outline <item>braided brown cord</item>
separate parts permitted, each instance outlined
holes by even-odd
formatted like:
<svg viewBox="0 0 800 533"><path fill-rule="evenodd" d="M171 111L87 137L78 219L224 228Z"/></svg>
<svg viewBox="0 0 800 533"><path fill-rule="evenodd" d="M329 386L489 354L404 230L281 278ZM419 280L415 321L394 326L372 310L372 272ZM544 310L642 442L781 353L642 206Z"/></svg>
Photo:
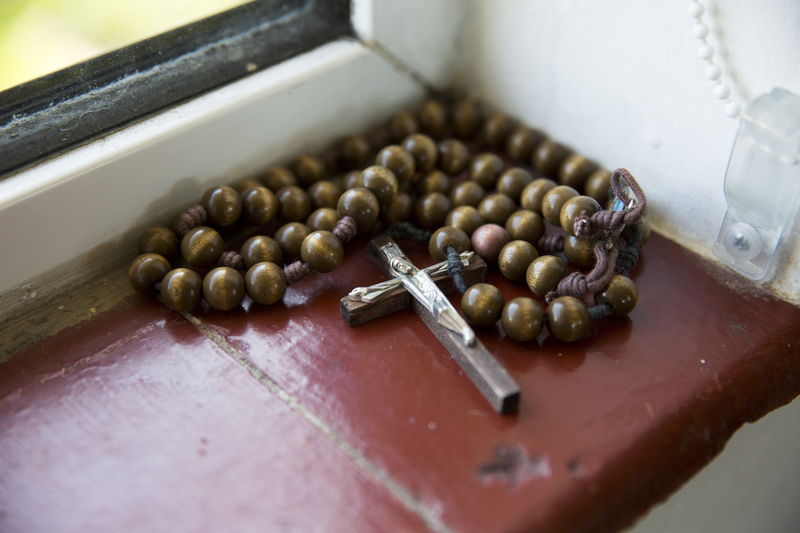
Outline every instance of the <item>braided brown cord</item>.
<svg viewBox="0 0 800 533"><path fill-rule="evenodd" d="M396 240L407 239L413 240L422 243L427 243L431 235L430 231L415 227L415 226L407 222L397 222L399 223L394 223L388 227L385 233Z"/></svg>
<svg viewBox="0 0 800 533"><path fill-rule="evenodd" d="M332 232L343 244L348 242L356 236L357 232L357 225L354 219L350 215L346 215L339 220L338 220Z"/></svg>
<svg viewBox="0 0 800 533"><path fill-rule="evenodd" d="M562 234L553 234L549 235L544 235L538 240L536 248L540 254L554 254L563 251L563 246L564 238Z"/></svg>
<svg viewBox="0 0 800 533"><path fill-rule="evenodd" d="M218 261L218 265L224 267L230 267L240 271L245 269L245 265L242 256L238 253L234 251L224 251L221 255Z"/></svg>
<svg viewBox="0 0 800 533"><path fill-rule="evenodd" d="M583 238L599 231L606 231L615 232L625 225L631 225L639 222L646 209L646 198L639 184L626 168L615 169L611 176L611 187L613 194L616 198L625 198L622 181L629 186L633 193L636 203L631 209L625 209L621 211L602 210L589 217L584 214L577 216L573 227L575 235Z"/></svg>
<svg viewBox="0 0 800 533"><path fill-rule="evenodd" d="M547 303L561 296L572 296L580 298L586 294L596 292L606 287L615 273L616 264L620 249L625 246L624 240L619 239L609 251L606 247L605 241L598 241L594 247L596 263L592 270L587 275L580 272L573 272L561 280L556 289L547 293L545 298Z"/></svg>
<svg viewBox="0 0 800 533"><path fill-rule="evenodd" d="M180 216L176 225L179 233L182 236L192 229L205 224L207 220L207 213L205 209L202 205L195 205L185 210Z"/></svg>
<svg viewBox="0 0 800 533"><path fill-rule="evenodd" d="M284 273L286 280L286 284L290 285L299 281L309 275L312 271L310 267L307 263L300 261L294 261L294 262L284 267Z"/></svg>
<svg viewBox="0 0 800 533"><path fill-rule="evenodd" d="M447 260L447 266L448 272L458 291L463 294L468 289L463 278L463 265L459 253L455 247L451 246L446 246Z"/></svg>

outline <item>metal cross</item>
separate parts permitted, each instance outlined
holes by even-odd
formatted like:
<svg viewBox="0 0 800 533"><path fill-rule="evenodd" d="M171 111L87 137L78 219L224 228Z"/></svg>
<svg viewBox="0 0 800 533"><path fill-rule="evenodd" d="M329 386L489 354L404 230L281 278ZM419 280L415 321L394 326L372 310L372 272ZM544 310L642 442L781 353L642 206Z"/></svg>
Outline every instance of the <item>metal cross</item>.
<svg viewBox="0 0 800 533"><path fill-rule="evenodd" d="M371 241L369 248L370 254L384 273L394 278L370 287L356 287L341 302L341 318L349 325L354 326L402 309L412 307L438 339L447 349L493 407L500 413L514 413L518 407L520 393L518 385L476 337L473 331L444 295L456 289L447 272L447 262L442 262L420 270L405 256L399 246L389 236L382 236ZM486 279L486 265L480 257L471 252L463 252L461 256L464 280L468 285Z"/></svg>

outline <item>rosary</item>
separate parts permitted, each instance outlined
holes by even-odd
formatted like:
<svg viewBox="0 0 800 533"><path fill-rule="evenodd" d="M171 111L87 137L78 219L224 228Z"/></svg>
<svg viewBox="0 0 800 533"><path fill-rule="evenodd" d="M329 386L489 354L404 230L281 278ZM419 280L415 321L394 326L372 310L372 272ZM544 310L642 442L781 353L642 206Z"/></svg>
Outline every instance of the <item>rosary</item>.
<svg viewBox="0 0 800 533"><path fill-rule="evenodd" d="M516 412L520 393L517 384L481 343L472 329L499 326L515 342L541 341L548 335L569 343L587 336L593 320L625 316L637 305L638 293L630 275L649 232L644 217L647 202L640 186L625 168L609 172L540 132L501 113L484 114L476 100L464 99L450 103L428 99L417 112L396 112L385 126L365 135L350 135L322 156L302 155L288 168L271 168L258 180L249 178L236 187L216 186L206 191L199 204L184 210L170 226L151 227L139 239L140 254L127 270L131 286L142 294L157 295L169 309L184 313L203 305L225 311L239 307L246 297L260 305L279 303L288 287L313 273L330 273L342 263L345 244L359 234L376 234L367 250L390 280L372 286L355 288L341 300L342 319L352 327L401 309L413 308L499 413ZM533 297L519 297L506 302L499 288L484 282L490 264L511 281L528 284ZM426 244L435 264L420 270L406 257L396 241L410 239ZM242 245L230 250L223 236L249 235ZM460 314L445 294L460 291Z"/></svg>

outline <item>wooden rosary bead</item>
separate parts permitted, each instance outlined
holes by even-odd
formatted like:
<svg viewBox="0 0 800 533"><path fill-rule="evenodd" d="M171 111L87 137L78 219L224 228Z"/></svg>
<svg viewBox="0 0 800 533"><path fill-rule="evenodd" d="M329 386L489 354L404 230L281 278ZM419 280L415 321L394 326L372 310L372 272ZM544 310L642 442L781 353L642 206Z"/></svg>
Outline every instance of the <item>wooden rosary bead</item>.
<svg viewBox="0 0 800 533"><path fill-rule="evenodd" d="M341 186L343 191L359 186L359 183L361 172L360 170L355 170L346 173L342 178L342 182Z"/></svg>
<svg viewBox="0 0 800 533"><path fill-rule="evenodd" d="M436 143L430 136L423 134L412 134L404 139L401 146L410 153L414 160L416 170L420 172L430 172L435 168L438 158L438 148Z"/></svg>
<svg viewBox="0 0 800 533"><path fill-rule="evenodd" d="M340 186L329 180L323 180L317 182L310 186L307 193L315 209L326 207L331 208L335 208L342 193Z"/></svg>
<svg viewBox="0 0 800 533"><path fill-rule="evenodd" d="M497 155L490 153L484 153L475 157L470 164L469 174L469 178L477 183L487 190L493 187L498 176L502 173L504 166L502 159Z"/></svg>
<svg viewBox="0 0 800 533"><path fill-rule="evenodd" d="M184 259L189 265L197 267L206 267L216 264L224 249L224 241L217 231L209 227L204 226L200 226L192 229L183 236L181 243L181 251Z"/></svg>
<svg viewBox="0 0 800 533"><path fill-rule="evenodd" d="M263 187L263 184L259 181L255 179L251 178L247 178L238 182L234 184L233 188L242 195L252 188L257 187Z"/></svg>
<svg viewBox="0 0 800 533"><path fill-rule="evenodd" d="M419 126L417 121L413 114L407 111L399 111L390 116L388 124L389 135L393 142L400 142L407 137L418 132L419 130Z"/></svg>
<svg viewBox="0 0 800 533"><path fill-rule="evenodd" d="M435 192L447 195L450 190L450 179L447 174L439 170L434 170L424 175L418 183L416 188L419 195L423 195Z"/></svg>
<svg viewBox="0 0 800 533"><path fill-rule="evenodd" d="M470 206L475 207L478 205L485 195L484 189L477 183L473 181L464 181L453 188L450 193L450 198L453 206Z"/></svg>
<svg viewBox="0 0 800 533"><path fill-rule="evenodd" d="M544 194L541 207L541 212L544 218L553 225L560 225L560 216L561 208L567 200L578 195L578 191L568 186L560 185L550 189Z"/></svg>
<svg viewBox="0 0 800 533"><path fill-rule="evenodd" d="M497 188L498 192L505 194L515 201L519 200L522 192L527 185L533 181L532 175L524 169L519 167L514 167L503 172L500 176L497 182Z"/></svg>
<svg viewBox="0 0 800 533"><path fill-rule="evenodd" d="M609 284L603 291L596 295L596 302L599 304L609 304L611 307L611 312L612 316L620 317L628 315L635 307L638 301L638 292L635 283L628 277L621 275L614 275Z"/></svg>
<svg viewBox="0 0 800 533"><path fill-rule="evenodd" d="M162 302L170 309L177 312L184 312L192 310L199 305L202 294L202 279L195 271L185 268L178 268L170 271L165 275L161 281L160 293Z"/></svg>
<svg viewBox="0 0 800 533"><path fill-rule="evenodd" d="M497 260L500 250L509 242L509 238L508 234L504 228L496 224L489 223L479 227L471 234L471 241L472 249L482 258L489 263L493 263Z"/></svg>
<svg viewBox="0 0 800 533"><path fill-rule="evenodd" d="M339 216L336 209L325 207L318 209L311 213L306 221L306 224L310 229L315 231L319 230L332 231L337 223Z"/></svg>
<svg viewBox="0 0 800 533"><path fill-rule="evenodd" d="M203 295L206 301L212 308L223 311L228 311L238 306L241 302L244 296L244 281L242 275L235 269L228 267L217 267L208 272L203 280Z"/></svg>
<svg viewBox="0 0 800 533"><path fill-rule="evenodd" d="M250 224L259 226L267 224L277 217L279 209L279 203L277 198L273 192L267 188L262 186L255 186L250 188L242 194L242 201L244 213L247 220Z"/></svg>
<svg viewBox="0 0 800 533"><path fill-rule="evenodd" d="M310 229L303 224L296 222L291 222L280 227L277 231L274 238L281 248L284 257L287 263L300 259L300 249L303 241L310 233Z"/></svg>
<svg viewBox="0 0 800 533"><path fill-rule="evenodd" d="M242 212L242 203L239 193L233 188L226 186L217 186L207 190L203 196L201 202L204 206L211 222L218 227L225 227L234 224L239 218Z"/></svg>
<svg viewBox="0 0 800 533"><path fill-rule="evenodd" d="M513 212L506 221L505 228L512 240L520 240L528 242L535 245L545 232L545 227L543 219L538 213L525 209Z"/></svg>
<svg viewBox="0 0 800 533"><path fill-rule="evenodd" d="M417 221L420 226L425 229L434 229L441 226L451 208L451 202L447 197L440 193L435 192L426 194L417 201L415 212Z"/></svg>
<svg viewBox="0 0 800 533"><path fill-rule="evenodd" d="M285 275L282 268L276 264L271 262L260 262L250 267L246 273L244 278L246 290L251 299L257 303L265 305L270 305L279 301L285 293L286 285Z"/></svg>
<svg viewBox="0 0 800 533"><path fill-rule="evenodd" d="M526 274L526 281L531 291L536 295L543 298L547 293L556 288L561 280L568 274L568 270L566 262L560 258L553 255L544 255L536 258L529 264Z"/></svg>
<svg viewBox="0 0 800 533"><path fill-rule="evenodd" d="M590 174L585 183L585 194L595 199L599 204L603 205L608 201L610 194L610 181L611 173L610 171L601 169Z"/></svg>
<svg viewBox="0 0 800 533"><path fill-rule="evenodd" d="M535 147L545 139L545 135L541 132L537 130L523 126L517 126L509 135L506 141L506 153L514 160L519 163L526 163L530 162L532 153Z"/></svg>
<svg viewBox="0 0 800 533"><path fill-rule="evenodd" d="M360 187L356 187L346 191L340 196L337 208L340 217L349 216L355 220L359 232L365 232L371 230L377 219L380 209L378 200L374 194L366 188Z"/></svg>
<svg viewBox="0 0 800 533"><path fill-rule="evenodd" d="M400 192L388 207L383 211L385 219L389 224L407 221L411 219L414 209L414 203L411 195L405 192Z"/></svg>
<svg viewBox="0 0 800 533"><path fill-rule="evenodd" d="M276 192L285 187L297 186L299 183L295 175L291 171L284 167L275 167L268 170L262 179L263 184L268 187L271 191Z"/></svg>
<svg viewBox="0 0 800 533"><path fill-rule="evenodd" d="M371 153L371 149L369 144L365 137L361 135L350 135L342 140L339 147L340 158L342 163L346 169L359 169L364 167L368 162Z"/></svg>
<svg viewBox="0 0 800 533"><path fill-rule="evenodd" d="M456 139L446 139L438 143L438 167L449 175L456 175L463 171L467 166L469 162L469 151L464 143Z"/></svg>
<svg viewBox="0 0 800 533"><path fill-rule="evenodd" d="M534 150L532 156L532 166L538 172L549 178L557 178L559 167L564 159L569 155L569 150L564 146L550 139L546 139L539 144Z"/></svg>
<svg viewBox="0 0 800 533"><path fill-rule="evenodd" d="M154 253L169 258L174 257L178 251L179 243L176 235L174 231L167 227L161 226L155 226L147 229L139 240L138 245L140 252L145 253Z"/></svg>
<svg viewBox="0 0 800 533"><path fill-rule="evenodd" d="M418 118L422 131L435 139L439 139L444 138L448 124L448 112L447 108L441 101L435 100L427 100L422 105L419 111Z"/></svg>
<svg viewBox="0 0 800 533"><path fill-rule="evenodd" d="M570 235L574 235L574 229L575 219L582 214L590 217L597 212L601 210L601 206L596 200L589 196L584 196L580 195L569 198L561 207L559 217L559 221L562 228Z"/></svg>
<svg viewBox="0 0 800 533"><path fill-rule="evenodd" d="M501 318L503 328L506 333L511 339L522 342L530 341L538 337L542 330L543 322L543 311L539 303L528 297L519 297L513 299L504 306Z"/></svg>
<svg viewBox="0 0 800 533"><path fill-rule="evenodd" d="M415 172L415 164L413 156L405 149L398 145L391 145L385 147L379 151L375 159L375 165L382 166L393 172L399 184L401 184L409 181Z"/></svg>
<svg viewBox="0 0 800 533"><path fill-rule="evenodd" d="M263 262L270 262L281 265L283 261L283 252L278 242L270 237L262 235L257 235L246 240L240 249L240 254L243 260L245 267L249 268L258 263Z"/></svg>
<svg viewBox="0 0 800 533"><path fill-rule="evenodd" d="M534 180L523 189L520 199L521 206L525 209L541 214L542 212L542 201L546 193L553 188L557 186L556 182L547 178L540 178Z"/></svg>
<svg viewBox="0 0 800 533"><path fill-rule="evenodd" d="M469 287L462 297L461 302L461 309L466 319L471 323L479 327L486 327L494 325L499 318L504 306L504 299L498 288L490 284L484 283L478 283Z"/></svg>
<svg viewBox="0 0 800 533"><path fill-rule="evenodd" d="M447 247L452 246L460 253L470 249L470 241L468 236L462 229L451 226L444 226L435 231L430 237L428 245L429 252L435 261L444 261L447 257Z"/></svg>
<svg viewBox="0 0 800 533"><path fill-rule="evenodd" d="M170 270L171 266L167 259L161 255L156 253L144 253L135 258L131 264L127 272L128 281L133 288L138 292L146 295L152 294L156 291L154 286L157 282L161 281L165 274Z"/></svg>
<svg viewBox="0 0 800 533"><path fill-rule="evenodd" d="M504 113L498 112L489 116L484 123L482 130L482 136L485 143L492 147L497 148L503 146L512 130L515 126L514 122L509 116Z"/></svg>
<svg viewBox="0 0 800 533"><path fill-rule="evenodd" d="M300 155L293 163L293 169L299 181L304 187L308 187L314 183L325 179L326 175L326 170L324 161L320 157L309 155Z"/></svg>
<svg viewBox="0 0 800 533"><path fill-rule="evenodd" d="M462 230L468 235L472 235L474 231L485 223L484 219L479 213L477 209L471 206L458 206L451 210L448 214L445 220L445 225L457 227Z"/></svg>
<svg viewBox="0 0 800 533"><path fill-rule="evenodd" d="M332 271L342 263L344 251L341 241L332 233L328 231L314 231L307 236L302 242L300 250L301 259L305 262L315 271L325 273Z"/></svg>
<svg viewBox="0 0 800 533"><path fill-rule="evenodd" d="M559 168L558 174L559 176L559 182L564 185L570 186L578 190L583 189L588 177L593 171L597 169L597 165L581 155L577 154L573 154L564 159Z"/></svg>
<svg viewBox="0 0 800 533"><path fill-rule="evenodd" d="M547 308L547 312L548 321L547 326L549 331L558 339L565 342L572 342L578 340L586 335L589 331L591 324L591 320L587 308L581 301L574 297L570 296L562 296L552 301Z"/></svg>
<svg viewBox="0 0 800 533"><path fill-rule="evenodd" d="M458 101L452 106L452 116L453 130L455 137L464 140L471 139L476 132L480 124L481 116L481 110L477 101L470 98L466 98Z"/></svg>
<svg viewBox="0 0 800 533"><path fill-rule="evenodd" d="M489 223L504 225L511 214L517 209L513 199L506 195L501 193L494 193L488 195L482 199L478 206L478 210L482 217Z"/></svg>
<svg viewBox="0 0 800 533"><path fill-rule="evenodd" d="M281 217L284 221L293 222L304 221L308 216L311 210L311 200L307 192L301 188L296 186L289 186L278 191L277 196L280 206Z"/></svg>
<svg viewBox="0 0 800 533"><path fill-rule="evenodd" d="M596 260L594 252L594 242L589 238L577 237L573 235L567 235L564 239L564 254L570 262L579 267L590 267L594 265Z"/></svg>
<svg viewBox="0 0 800 533"><path fill-rule="evenodd" d="M536 248L528 242L521 240L515 240L508 243L500 250L497 261L501 274L509 280L517 282L525 280L528 267L531 263L538 255Z"/></svg>
<svg viewBox="0 0 800 533"><path fill-rule="evenodd" d="M370 190L378 200L380 205L387 206L392 202L398 193L399 186L398 181L394 173L386 167L380 166L370 166L362 171L359 180L359 186Z"/></svg>

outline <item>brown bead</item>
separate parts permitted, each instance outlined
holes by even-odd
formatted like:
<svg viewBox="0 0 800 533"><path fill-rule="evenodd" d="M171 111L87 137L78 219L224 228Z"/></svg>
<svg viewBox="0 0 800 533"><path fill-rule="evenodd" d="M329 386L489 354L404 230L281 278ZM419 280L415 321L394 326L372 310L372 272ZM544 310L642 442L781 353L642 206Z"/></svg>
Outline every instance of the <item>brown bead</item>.
<svg viewBox="0 0 800 533"><path fill-rule="evenodd" d="M246 273L244 278L246 290L251 299L257 303L265 305L270 305L279 301L283 297L286 287L286 282L285 275L282 268L271 262L260 262L250 267Z"/></svg>
<svg viewBox="0 0 800 533"><path fill-rule="evenodd" d="M422 104L418 114L418 118L422 131L429 135L435 139L441 139L445 135L448 123L448 111L445 105L441 102L437 100L428 100Z"/></svg>
<svg viewBox="0 0 800 533"><path fill-rule="evenodd" d="M311 210L311 200L306 191L296 186L286 187L277 192L277 197L280 205L281 217L283 220L293 222L304 221L307 217Z"/></svg>
<svg viewBox="0 0 800 533"><path fill-rule="evenodd" d="M343 246L340 240L332 233L328 231L314 231L307 236L303 241L300 249L301 259L309 265L314 270L318 272L325 273L332 271L342 263L343 257Z"/></svg>
<svg viewBox="0 0 800 533"><path fill-rule="evenodd" d="M599 204L604 205L608 200L610 196L610 181L611 173L610 171L601 169L590 174L585 183L585 194L595 199Z"/></svg>
<svg viewBox="0 0 800 533"><path fill-rule="evenodd" d="M257 235L246 240L240 249L240 255L242 256L245 267L249 268L258 263L267 261L277 264L282 264L283 260L283 253L281 248L277 241L267 236L261 235Z"/></svg>
<svg viewBox="0 0 800 533"><path fill-rule="evenodd" d="M503 276L512 281L521 281L525 280L527 269L530 264L538 255L536 248L528 242L520 240L515 240L508 243L500 250L497 261L500 272Z"/></svg>
<svg viewBox="0 0 800 533"><path fill-rule="evenodd" d="M251 178L247 178L236 183L233 187L236 190L241 194L242 194L255 187L260 187L264 185L258 180Z"/></svg>
<svg viewBox="0 0 800 533"><path fill-rule="evenodd" d="M323 180L315 183L308 188L308 194L315 209L326 207L335 208L338 202L338 199L342 192L341 187L331 181Z"/></svg>
<svg viewBox="0 0 800 533"><path fill-rule="evenodd" d="M621 275L614 275L606 288L595 297L598 304L610 304L612 316L620 317L628 315L635 307L638 301L638 292L635 283L628 277Z"/></svg>
<svg viewBox="0 0 800 533"><path fill-rule="evenodd" d="M495 113L487 117L482 129L483 135L483 140L490 146L497 148L504 145L509 135L515 126L514 121L507 115L503 113Z"/></svg>
<svg viewBox="0 0 800 533"><path fill-rule="evenodd" d="M497 190L502 193L517 201L519 200L522 192L527 185L533 181L532 175L524 169L519 167L515 167L507 170L501 174L497 182Z"/></svg>
<svg viewBox="0 0 800 533"><path fill-rule="evenodd" d="M235 269L228 267L217 267L208 272L203 280L203 295L206 301L212 308L223 311L228 311L238 306L241 302L244 296L244 281L242 275Z"/></svg>
<svg viewBox="0 0 800 533"><path fill-rule="evenodd" d="M537 130L523 126L517 126L509 135L506 141L506 152L511 158L519 163L529 163L531 159L531 155L534 148L545 139L544 134Z"/></svg>
<svg viewBox="0 0 800 533"><path fill-rule="evenodd" d="M404 139L401 146L411 154L415 162L415 167L418 172L428 172L434 169L438 159L438 148L436 143L432 138L427 135L421 134L413 134Z"/></svg>
<svg viewBox="0 0 800 533"><path fill-rule="evenodd" d="M560 258L552 255L543 255L533 260L530 264L526 273L526 281L531 291L539 297L543 297L549 292L557 287L559 282L568 274L568 270L566 262Z"/></svg>
<svg viewBox="0 0 800 533"><path fill-rule="evenodd" d="M418 183L416 189L419 195L423 195L434 192L436 192L447 195L450 190L450 179L448 175L439 170L433 170L422 177L422 178Z"/></svg>
<svg viewBox="0 0 800 533"><path fill-rule="evenodd" d="M368 167L362 171L359 180L359 186L370 190L378 200L381 205L387 205L391 203L397 195L399 186L398 181L393 172L385 167L376 165Z"/></svg>
<svg viewBox="0 0 800 533"><path fill-rule="evenodd" d="M470 179L480 185L487 190L493 187L496 180L503 170L504 166L502 159L497 155L489 153L485 153L477 156L473 159L470 165L469 174Z"/></svg>
<svg viewBox="0 0 800 533"><path fill-rule="evenodd" d="M558 174L560 183L566 185L570 186L578 190L582 189L588 177L593 171L597 169L597 165L579 154L573 154L569 156L560 164Z"/></svg>
<svg viewBox="0 0 800 533"><path fill-rule="evenodd" d="M155 284L161 281L164 276L171 268L170 264L164 256L154 253L145 253L136 257L129 267L127 274L128 280L130 284L137 292L147 295L155 293Z"/></svg>
<svg viewBox="0 0 800 533"><path fill-rule="evenodd" d="M462 229L467 235L472 235L474 231L485 223L484 219L479 213L477 209L471 206L459 206L451 210L448 214L445 220L445 225L452 226Z"/></svg>
<svg viewBox="0 0 800 533"><path fill-rule="evenodd" d="M469 238L465 232L459 228L451 226L444 226L435 231L430 237L428 245L429 252L435 261L444 261L447 257L447 247L452 246L460 253L470 249L470 242Z"/></svg>
<svg viewBox="0 0 800 533"><path fill-rule="evenodd" d="M273 192L267 188L262 186L257 186L249 189L242 194L242 199L243 209L248 223L255 225L265 225L275 219L279 210L279 203L277 198Z"/></svg>
<svg viewBox="0 0 800 533"><path fill-rule="evenodd" d="M482 217L489 223L504 225L511 214L516 210L516 206L513 200L505 194L499 193L488 194L479 204L478 209Z"/></svg>
<svg viewBox="0 0 800 533"><path fill-rule="evenodd" d="M471 323L479 327L486 327L494 325L500 317L502 311L504 306L504 300L501 292L495 286L485 283L478 283L469 287L462 297L461 302L461 309L466 319Z"/></svg>
<svg viewBox="0 0 800 533"><path fill-rule="evenodd" d="M559 185L549 190L544 194L541 207L541 212L544 218L553 225L560 225L560 212L562 207L567 200L573 197L578 196L578 192L573 188L563 185Z"/></svg>
<svg viewBox="0 0 800 533"><path fill-rule="evenodd" d="M365 232L371 230L377 219L380 210L379 203L375 195L367 189L362 187L356 187L346 191L340 196L337 208L340 217L351 216L356 222L359 232Z"/></svg>
<svg viewBox="0 0 800 533"><path fill-rule="evenodd" d="M190 311L199 305L202 294L202 279L197 273L190 269L184 268L178 268L170 271L162 278L160 292L161 300L168 308L174 311L181 312Z"/></svg>
<svg viewBox="0 0 800 533"><path fill-rule="evenodd" d="M330 208L320 208L311 213L306 221L306 224L310 229L315 231L320 230L332 231L335 227L339 217L336 209Z"/></svg>
<svg viewBox="0 0 800 533"><path fill-rule="evenodd" d="M393 142L400 142L407 137L418 132L419 130L419 126L417 121L413 114L407 111L401 111L393 114L390 118L388 122L389 135Z"/></svg>
<svg viewBox="0 0 800 533"><path fill-rule="evenodd" d="M476 132L480 124L481 116L481 111L480 106L476 100L469 98L458 100L452 107L452 114L453 132L456 137L464 140L471 139Z"/></svg>
<svg viewBox="0 0 800 533"><path fill-rule="evenodd" d="M451 208L451 202L447 197L440 193L429 193L418 199L415 210L416 218L419 225L425 229L434 229L440 227Z"/></svg>
<svg viewBox="0 0 800 533"><path fill-rule="evenodd" d="M574 226L576 218L581 215L585 215L590 217L601 209L600 204L590 196L575 196L568 199L561 207L559 217L559 221L562 228L570 235L574 234Z"/></svg>
<svg viewBox="0 0 800 533"><path fill-rule="evenodd" d="M224 250L224 241L217 231L209 227L204 226L200 226L192 229L183 236L181 243L181 251L184 259L189 265L201 267L215 265Z"/></svg>
<svg viewBox="0 0 800 533"><path fill-rule="evenodd" d="M579 267L590 267L594 265L596 260L594 252L594 242L589 238L583 238L569 235L564 237L564 254L570 262Z"/></svg>
<svg viewBox="0 0 800 533"><path fill-rule="evenodd" d="M263 178L262 176L262 181L271 191L276 192L285 187L297 186L299 183L295 175L289 169L282 167L274 167L266 172Z"/></svg>
<svg viewBox="0 0 800 533"><path fill-rule="evenodd" d="M343 139L339 147L340 159L343 166L347 169L359 169L365 166L368 162L371 151L370 145L364 136L360 135L351 135Z"/></svg>
<svg viewBox="0 0 800 533"><path fill-rule="evenodd" d="M523 209L514 212L506 221L505 228L512 240L520 240L528 242L535 245L546 230L543 219L538 213L528 210Z"/></svg>
<svg viewBox="0 0 800 533"><path fill-rule="evenodd" d="M280 227L275 234L275 241L279 244L286 262L291 262L300 259L300 249L303 241L310 233L310 229L303 224L296 222L291 222Z"/></svg>
<svg viewBox="0 0 800 533"><path fill-rule="evenodd" d="M450 194L450 198L453 206L469 206L476 207L486 194L484 190L480 185L473 181L464 181L453 188Z"/></svg>
<svg viewBox="0 0 800 533"><path fill-rule="evenodd" d="M394 173L398 183L402 184L410 180L415 171L415 164L413 156L405 149L398 145L390 145L380 150L375 159L376 165L385 167Z"/></svg>
<svg viewBox="0 0 800 533"><path fill-rule="evenodd" d="M359 186L359 182L361 173L360 169L359 170L351 171L345 174L342 181L342 189L345 191L352 188Z"/></svg>
<svg viewBox="0 0 800 533"><path fill-rule="evenodd" d="M506 333L511 339L522 342L533 340L541 333L543 322L543 311L539 303L532 299L527 297L519 297L513 299L504 306L501 318L503 328Z"/></svg>
<svg viewBox="0 0 800 533"><path fill-rule="evenodd" d="M208 215L209 220L215 225L221 227L229 226L235 223L241 215L242 209L242 203L238 192L233 188L226 186L219 186L208 189L202 198L201 202L204 206Z"/></svg>
<svg viewBox="0 0 800 533"><path fill-rule="evenodd" d="M591 320L587 308L581 301L574 297L570 296L562 296L552 301L547 308L547 313L548 321L547 326L549 331L558 339L565 342L573 342L585 336L589 331L591 324Z"/></svg>
<svg viewBox="0 0 800 533"><path fill-rule="evenodd" d="M528 184L522 191L520 199L521 206L525 209L533 211L541 214L542 210L542 201L546 193L551 189L557 186L556 182L547 178L539 178Z"/></svg>
<svg viewBox="0 0 800 533"><path fill-rule="evenodd" d="M177 253L179 245L177 237L174 231L167 227L161 226L157 226L146 229L139 241L138 246L141 253L153 253L161 255L167 258L173 257Z"/></svg>
<svg viewBox="0 0 800 533"><path fill-rule="evenodd" d="M293 169L300 183L305 187L307 187L316 182L325 179L326 173L325 163L322 159L316 156L308 155L300 155L293 163Z"/></svg>
<svg viewBox="0 0 800 533"><path fill-rule="evenodd" d="M558 170L561 163L569 154L569 150L564 146L552 140L548 139L543 141L533 150L532 157L532 165L535 170L549 178L558 178Z"/></svg>
<svg viewBox="0 0 800 533"><path fill-rule="evenodd" d="M439 168L448 174L455 175L463 171L467 166L469 162L469 150L463 142L455 139L446 139L438 143L438 164Z"/></svg>
<svg viewBox="0 0 800 533"><path fill-rule="evenodd" d="M487 262L492 263L496 261L500 251L509 241L509 236L504 228L496 224L484 224L476 229L471 236L471 241L472 249L482 258Z"/></svg>
<svg viewBox="0 0 800 533"><path fill-rule="evenodd" d="M412 197L407 193L401 191L395 198L389 206L383 211L385 219L388 223L392 223L408 221L412 216L414 208L414 203Z"/></svg>

